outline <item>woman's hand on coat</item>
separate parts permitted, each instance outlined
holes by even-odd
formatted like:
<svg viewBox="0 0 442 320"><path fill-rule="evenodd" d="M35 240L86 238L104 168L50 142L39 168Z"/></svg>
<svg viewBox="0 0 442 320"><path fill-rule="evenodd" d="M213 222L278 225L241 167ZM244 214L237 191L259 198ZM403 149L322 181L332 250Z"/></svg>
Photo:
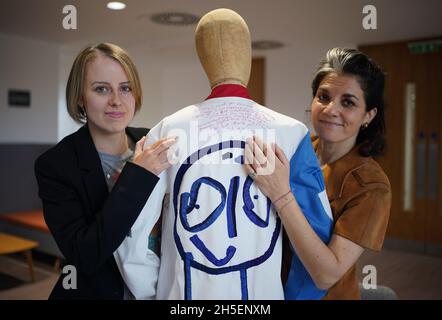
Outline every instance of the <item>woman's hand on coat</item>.
<svg viewBox="0 0 442 320"><path fill-rule="evenodd" d="M156 175L158 175L162 172L167 169L173 164L168 157L170 148L174 145L176 141L176 137L169 137L159 140L152 144L144 148L145 141L147 140L146 136L139 140L136 144L133 163L138 165L142 167Z"/></svg>
<svg viewBox="0 0 442 320"><path fill-rule="evenodd" d="M254 181L263 193L273 202L275 201L285 194L290 190L289 176L290 172L290 164L283 151L274 143L270 146L266 145L259 137L255 136L252 138L247 139L245 150L245 164L244 164L247 174L255 173L256 175Z"/></svg>

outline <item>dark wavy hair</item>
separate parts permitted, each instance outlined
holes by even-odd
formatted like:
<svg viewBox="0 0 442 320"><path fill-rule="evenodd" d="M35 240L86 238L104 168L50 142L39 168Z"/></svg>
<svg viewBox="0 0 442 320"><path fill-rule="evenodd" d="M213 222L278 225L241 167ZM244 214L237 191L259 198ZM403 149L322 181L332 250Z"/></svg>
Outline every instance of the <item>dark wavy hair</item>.
<svg viewBox="0 0 442 320"><path fill-rule="evenodd" d="M377 109L376 115L367 128L359 130L356 143L360 155L365 157L382 155L385 151L386 146L385 131L385 108L384 97L385 74L377 64L366 55L359 51L354 49L340 48L333 48L327 52L326 58L322 60L314 76L312 83L313 98L315 97L321 81L330 73L335 73L355 76L360 85L364 95L367 112L375 108Z"/></svg>

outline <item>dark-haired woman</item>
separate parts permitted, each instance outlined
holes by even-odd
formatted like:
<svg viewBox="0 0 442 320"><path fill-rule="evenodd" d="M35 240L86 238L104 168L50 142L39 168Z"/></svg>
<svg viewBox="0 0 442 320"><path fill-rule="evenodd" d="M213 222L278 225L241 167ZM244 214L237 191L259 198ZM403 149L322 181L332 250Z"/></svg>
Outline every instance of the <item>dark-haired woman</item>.
<svg viewBox="0 0 442 320"><path fill-rule="evenodd" d="M382 154L385 146L385 130L383 94L384 86L384 73L372 60L357 50L336 48L327 52L326 59L322 61L316 73L312 84L313 98L311 108L313 125L318 137L312 137L313 145L323 171L327 191L335 222L331 241L325 245L314 232L305 218L289 185L289 162L282 151L276 145L266 146L256 139L249 141L246 151L251 160L251 165L245 165L248 172L259 172L261 166L273 160L275 168L273 174L264 176L257 175L255 182L272 201L281 219L292 248L304 265L318 288L328 290L325 299L360 299L355 266L364 249L380 250L385 236L391 202L391 190L389 181L383 170L372 157ZM292 285L295 281L296 271L291 266L285 288L286 299L294 297Z"/></svg>

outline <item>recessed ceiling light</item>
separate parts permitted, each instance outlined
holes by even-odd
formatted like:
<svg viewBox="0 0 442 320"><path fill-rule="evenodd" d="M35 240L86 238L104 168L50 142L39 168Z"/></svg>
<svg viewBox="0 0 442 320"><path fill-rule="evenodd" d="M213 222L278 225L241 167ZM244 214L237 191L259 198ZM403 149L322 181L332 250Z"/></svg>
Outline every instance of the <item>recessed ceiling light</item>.
<svg viewBox="0 0 442 320"><path fill-rule="evenodd" d="M194 15L186 13L174 12L169 12L167 13L163 13L155 14L151 16L151 20L156 23L168 25L176 25L174 26L183 25L189 25L196 24L199 20L200 18Z"/></svg>
<svg viewBox="0 0 442 320"><path fill-rule="evenodd" d="M271 40L262 40L258 41L253 41L252 44L252 48L256 50L264 50L277 49L285 46L284 45L282 42Z"/></svg>
<svg viewBox="0 0 442 320"><path fill-rule="evenodd" d="M107 4L107 8L113 10L121 10L125 9L126 5L125 3L119 2L108 2Z"/></svg>

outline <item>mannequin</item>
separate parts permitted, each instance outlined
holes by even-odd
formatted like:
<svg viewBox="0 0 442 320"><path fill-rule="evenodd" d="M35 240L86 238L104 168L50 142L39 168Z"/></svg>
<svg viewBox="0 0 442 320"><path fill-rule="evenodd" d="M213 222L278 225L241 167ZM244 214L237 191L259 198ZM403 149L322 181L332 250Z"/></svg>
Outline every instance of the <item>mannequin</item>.
<svg viewBox="0 0 442 320"><path fill-rule="evenodd" d="M312 148L307 128L300 122L258 104L249 97L247 90L251 67L251 43L249 30L246 23L236 12L226 9L217 9L202 17L196 29L195 38L197 52L213 91L205 101L184 108L165 118L149 132L147 142L153 143L164 136L178 136L177 148L173 167L160 175L160 180L127 238L115 253L116 261L128 287L137 299L152 298L151 293L157 283L156 299L284 299L284 290L281 278L282 240L281 223L270 201L253 183L253 177L247 175L243 167L245 140L256 134L267 143L276 142L296 166L293 176L293 185L301 206L305 206L313 224L317 223L325 242L329 237L332 224L331 213L323 186L322 174ZM158 276L152 272L152 265L159 267L159 260L148 251L147 236L162 213L161 263ZM312 290L312 281L308 279L299 260L292 266L299 279L299 298L318 298L322 293L315 295L302 295Z"/></svg>
<svg viewBox="0 0 442 320"><path fill-rule="evenodd" d="M195 35L196 49L201 63L207 75L212 89L221 84L237 84L246 87L249 81L251 69L251 39L248 27L242 17L232 10L226 9L217 9L203 16L197 26Z"/></svg>

